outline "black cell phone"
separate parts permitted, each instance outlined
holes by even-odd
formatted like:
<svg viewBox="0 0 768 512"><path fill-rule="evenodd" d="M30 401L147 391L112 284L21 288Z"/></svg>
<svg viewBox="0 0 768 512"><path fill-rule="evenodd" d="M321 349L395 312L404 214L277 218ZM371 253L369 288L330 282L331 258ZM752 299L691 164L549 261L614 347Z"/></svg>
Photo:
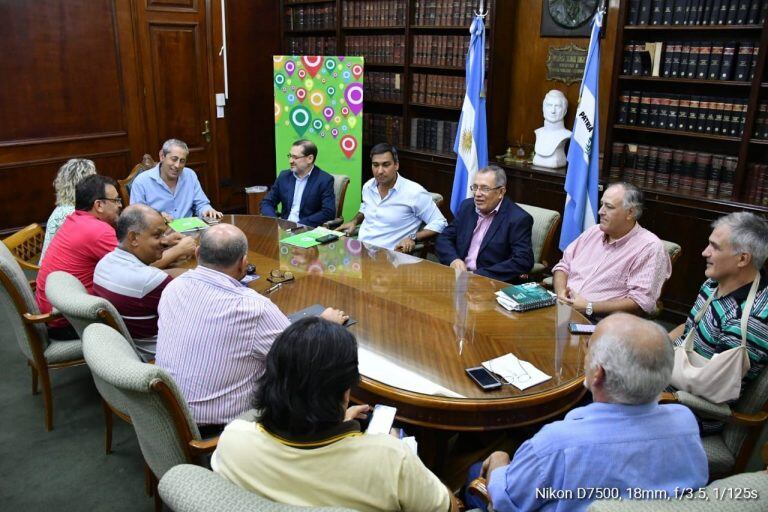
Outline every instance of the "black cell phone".
<svg viewBox="0 0 768 512"><path fill-rule="evenodd" d="M589 334L594 333L595 329L596 329L596 325L588 324L580 324L573 322L569 322L569 331L573 334Z"/></svg>
<svg viewBox="0 0 768 512"><path fill-rule="evenodd" d="M338 240L339 237L334 234L331 233L327 234L317 238L316 241L322 244L328 243L331 242Z"/></svg>
<svg viewBox="0 0 768 512"><path fill-rule="evenodd" d="M468 375L485 391L492 390L500 388L502 385L496 377L483 367L479 366L465 369Z"/></svg>

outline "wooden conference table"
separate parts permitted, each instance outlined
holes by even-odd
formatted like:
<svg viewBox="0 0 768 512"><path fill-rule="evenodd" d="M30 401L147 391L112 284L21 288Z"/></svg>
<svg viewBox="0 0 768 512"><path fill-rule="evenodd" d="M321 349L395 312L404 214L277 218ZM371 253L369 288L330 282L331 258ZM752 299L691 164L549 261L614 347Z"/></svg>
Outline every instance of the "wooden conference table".
<svg viewBox="0 0 768 512"><path fill-rule="evenodd" d="M267 295L286 315L317 303L345 310L358 323L349 327L360 347L465 398L430 395L404 390L364 376L352 395L355 401L372 404L383 403L397 407L399 420L409 424L447 431L475 431L500 429L540 422L567 411L583 396L583 365L587 338L569 334L568 321L586 323L584 317L568 306L560 305L522 313L509 313L495 303L494 292L506 285L501 282L466 273L457 274L453 269L433 262L370 246L346 237L332 243L304 250L278 241L292 235L286 229L295 227L294 223L266 217L227 215L223 220L242 229L248 237L249 259L261 277L248 285L263 294L272 285L266 279L272 269L291 270L296 278ZM509 384L490 392L483 391L465 374L465 369L510 352L553 377L549 380L521 392Z"/></svg>

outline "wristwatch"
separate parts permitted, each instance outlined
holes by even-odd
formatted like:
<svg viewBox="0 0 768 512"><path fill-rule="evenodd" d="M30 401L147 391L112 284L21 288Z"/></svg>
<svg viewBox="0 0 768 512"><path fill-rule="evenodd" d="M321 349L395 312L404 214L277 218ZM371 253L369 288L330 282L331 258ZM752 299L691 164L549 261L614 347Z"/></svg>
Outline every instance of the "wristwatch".
<svg viewBox="0 0 768 512"><path fill-rule="evenodd" d="M586 316L592 316L593 312L593 304L592 302L588 302L586 306L585 311Z"/></svg>
<svg viewBox="0 0 768 512"><path fill-rule="evenodd" d="M417 240L417 233L413 233L409 235L409 237L412 241L416 242Z"/></svg>

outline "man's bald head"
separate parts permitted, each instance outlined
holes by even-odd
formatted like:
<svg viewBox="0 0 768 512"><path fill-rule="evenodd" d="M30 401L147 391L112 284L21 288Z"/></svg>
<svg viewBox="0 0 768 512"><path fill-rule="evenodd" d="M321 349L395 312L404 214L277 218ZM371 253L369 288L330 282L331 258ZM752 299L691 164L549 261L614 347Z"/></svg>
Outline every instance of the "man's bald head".
<svg viewBox="0 0 768 512"><path fill-rule="evenodd" d="M609 316L600 322L590 340L589 350L585 362L585 369L588 384L600 367L604 373L604 379L599 384L610 402L630 404L642 404L654 401L670 382L674 360L673 348L667 334L658 324L629 314L618 313Z"/></svg>
<svg viewBox="0 0 768 512"><path fill-rule="evenodd" d="M197 257L199 265L219 270L230 269L240 264L247 253L248 245L246 236L240 229L230 224L220 224L209 227L201 233Z"/></svg>

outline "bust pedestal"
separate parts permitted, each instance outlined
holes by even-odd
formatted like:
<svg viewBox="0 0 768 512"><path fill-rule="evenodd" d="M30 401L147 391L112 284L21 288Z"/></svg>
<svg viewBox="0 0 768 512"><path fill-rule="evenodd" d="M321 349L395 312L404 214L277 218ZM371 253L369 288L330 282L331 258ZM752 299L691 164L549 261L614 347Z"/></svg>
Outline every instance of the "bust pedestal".
<svg viewBox="0 0 768 512"><path fill-rule="evenodd" d="M535 130L536 137L535 148L535 155L533 159L533 165L550 168L557 168L564 167L567 162L566 155L564 149L566 142L571 138L571 131L562 127L555 127L545 126Z"/></svg>

